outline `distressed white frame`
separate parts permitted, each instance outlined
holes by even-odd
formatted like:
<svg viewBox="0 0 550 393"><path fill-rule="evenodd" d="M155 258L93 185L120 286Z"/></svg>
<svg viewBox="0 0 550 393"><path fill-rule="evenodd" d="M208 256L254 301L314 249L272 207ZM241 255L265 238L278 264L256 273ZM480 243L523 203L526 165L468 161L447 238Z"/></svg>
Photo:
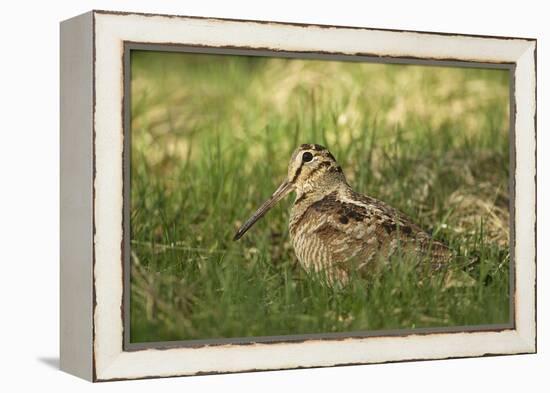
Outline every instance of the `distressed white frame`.
<svg viewBox="0 0 550 393"><path fill-rule="evenodd" d="M439 358L480 356L494 354L532 353L536 351L536 258L535 251L536 199L535 165L536 133L536 40L517 39L336 27L314 26L153 15L100 12L94 11L64 23L68 24L80 20L92 29L81 27L86 43L91 39L93 68L91 79L94 107L92 129L83 130L92 145L88 156L79 159L92 161L94 169L90 175L93 182L93 237L92 250L93 278L87 258L82 267L92 286L92 294L86 287L82 291L82 305L76 301L65 303L64 319L62 302L62 330L68 331L78 313L93 313L93 328L67 338L62 335L62 368L90 380L107 380L255 370L264 370ZM391 337L348 338L343 340L310 340L300 343L279 343L243 345L230 344L195 348L148 349L123 351L123 318L121 312L123 293L123 275L121 246L123 237L123 60L124 42L194 45L217 47L258 48L272 50L369 55L396 58L423 58L494 63L499 62L515 63L515 152L516 156L515 232L515 328L501 331L419 334ZM74 348L80 338L92 352ZM62 260L62 287L69 278L64 276ZM72 165L68 158L62 165ZM72 296L80 296L77 288Z"/></svg>

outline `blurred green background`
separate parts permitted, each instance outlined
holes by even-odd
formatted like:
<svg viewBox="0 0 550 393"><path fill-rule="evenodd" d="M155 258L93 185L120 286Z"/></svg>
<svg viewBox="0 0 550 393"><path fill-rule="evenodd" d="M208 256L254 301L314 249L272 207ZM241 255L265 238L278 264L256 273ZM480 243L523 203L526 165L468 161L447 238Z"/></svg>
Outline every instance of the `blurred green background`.
<svg viewBox="0 0 550 393"><path fill-rule="evenodd" d="M131 51L131 342L259 336L504 323L509 322L509 188L509 71L503 70L288 59L262 57ZM469 278L451 282L442 275L428 276L397 263L369 279L356 278L343 289L328 288L306 274L297 263L289 241L287 225L292 196L270 212L238 242L231 241L235 230L283 180L292 150L304 142L326 145L339 161L350 184L356 190L384 201L403 211L473 264L455 263L450 266Z"/></svg>

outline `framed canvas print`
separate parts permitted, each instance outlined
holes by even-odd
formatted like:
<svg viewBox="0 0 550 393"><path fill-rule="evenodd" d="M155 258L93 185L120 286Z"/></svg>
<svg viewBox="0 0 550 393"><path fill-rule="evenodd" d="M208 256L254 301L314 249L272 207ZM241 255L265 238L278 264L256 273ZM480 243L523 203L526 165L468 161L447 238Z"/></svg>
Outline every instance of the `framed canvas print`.
<svg viewBox="0 0 550 393"><path fill-rule="evenodd" d="M97 381L497 355L536 352L536 40L530 39L96 11L61 22L61 369L89 380Z"/></svg>

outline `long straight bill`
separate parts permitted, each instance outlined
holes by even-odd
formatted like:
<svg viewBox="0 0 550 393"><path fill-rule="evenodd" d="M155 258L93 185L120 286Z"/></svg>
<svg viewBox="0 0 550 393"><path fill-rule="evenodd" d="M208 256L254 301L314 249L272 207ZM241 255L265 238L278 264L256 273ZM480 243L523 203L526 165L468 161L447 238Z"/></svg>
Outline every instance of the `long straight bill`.
<svg viewBox="0 0 550 393"><path fill-rule="evenodd" d="M277 189L268 200L265 201L257 210L241 227L234 236L233 240L238 240L261 218L278 202L288 194L293 189L292 184L285 180Z"/></svg>

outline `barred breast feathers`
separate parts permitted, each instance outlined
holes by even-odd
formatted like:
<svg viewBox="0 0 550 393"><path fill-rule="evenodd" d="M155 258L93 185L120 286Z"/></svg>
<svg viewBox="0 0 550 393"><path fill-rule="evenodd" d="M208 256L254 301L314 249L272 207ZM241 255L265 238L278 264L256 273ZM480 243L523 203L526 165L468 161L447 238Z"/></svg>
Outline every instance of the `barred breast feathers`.
<svg viewBox="0 0 550 393"><path fill-rule="evenodd" d="M414 247L415 251L428 255L438 263L450 256L450 250L442 243L432 240L429 234L413 223L410 218L398 210L376 199L356 193L349 188L335 191L320 198L314 198L306 204L308 196L303 195L296 199L290 222L290 231L291 237L297 237L299 247L307 247L308 241L313 242L313 238L318 239L328 258L339 264L351 258L363 257L366 263L373 259L376 255L391 256L399 247L408 248ZM308 253L302 256L307 259Z"/></svg>

